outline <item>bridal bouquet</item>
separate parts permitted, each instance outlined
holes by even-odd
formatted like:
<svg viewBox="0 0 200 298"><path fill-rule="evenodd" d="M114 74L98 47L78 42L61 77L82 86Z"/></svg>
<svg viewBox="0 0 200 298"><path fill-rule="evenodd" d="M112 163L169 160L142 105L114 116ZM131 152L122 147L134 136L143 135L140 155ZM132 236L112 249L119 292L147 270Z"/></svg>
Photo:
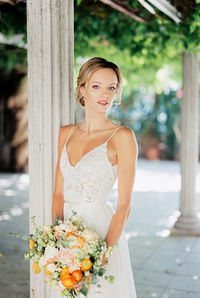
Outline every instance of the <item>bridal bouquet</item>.
<svg viewBox="0 0 200 298"><path fill-rule="evenodd" d="M25 259L33 259L34 262L32 268L35 274L40 273L43 269L45 272L45 281L49 286L53 286L55 290L60 291L61 296L74 297L80 297L80 293L86 296L91 286L95 285L100 288L101 286L98 282L98 276L104 277L108 282L113 283L114 281L114 276L110 275L110 276L105 275L106 270L102 261L103 257L108 258L118 244L107 247L106 242L100 238L98 234L93 230L87 228L82 218L78 216L76 212L72 211L72 215L69 220L65 221L54 219L55 226L46 224L42 229L35 224L35 216L31 217L34 233L22 237L16 233L9 233L14 236L25 240L29 240L29 251L24 254Z"/></svg>

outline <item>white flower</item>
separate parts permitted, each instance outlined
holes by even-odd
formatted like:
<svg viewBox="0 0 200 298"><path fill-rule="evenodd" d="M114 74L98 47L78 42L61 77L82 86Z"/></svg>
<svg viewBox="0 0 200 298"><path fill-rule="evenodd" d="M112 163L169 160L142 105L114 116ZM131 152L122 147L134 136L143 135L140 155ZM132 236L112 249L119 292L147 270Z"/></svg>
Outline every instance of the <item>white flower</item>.
<svg viewBox="0 0 200 298"><path fill-rule="evenodd" d="M40 257L39 264L40 268L41 266L45 266L46 264L46 260L45 255L43 255Z"/></svg>
<svg viewBox="0 0 200 298"><path fill-rule="evenodd" d="M74 229L74 227L72 223L70 222L65 222L65 223L58 225L60 226L55 226L55 230L59 232L60 233L63 231L67 233L73 231Z"/></svg>
<svg viewBox="0 0 200 298"><path fill-rule="evenodd" d="M71 248L71 250L70 250L72 254L76 257L78 257L81 253L82 255L82 251L78 248L74 247L76 248Z"/></svg>
<svg viewBox="0 0 200 298"><path fill-rule="evenodd" d="M73 225L71 224L62 224L61 223L60 228L67 233L68 232L72 231L73 229Z"/></svg>
<svg viewBox="0 0 200 298"><path fill-rule="evenodd" d="M56 231L60 233L62 232L62 228L61 230L60 226L56 226L54 227L55 231Z"/></svg>
<svg viewBox="0 0 200 298"><path fill-rule="evenodd" d="M56 257L58 253L58 249L54 247L52 247L49 245L47 245L45 249L45 255L44 253L45 257L46 260L52 258Z"/></svg>
<svg viewBox="0 0 200 298"><path fill-rule="evenodd" d="M97 239L99 239L99 235L93 230L87 229L82 232L82 236L84 237L86 241L93 241Z"/></svg>
<svg viewBox="0 0 200 298"><path fill-rule="evenodd" d="M76 236L69 236L68 239L70 240L69 244L68 244L70 249L73 249L73 246L79 245L79 243Z"/></svg>
<svg viewBox="0 0 200 298"><path fill-rule="evenodd" d="M47 233L51 231L51 228L49 224L46 224L43 228L43 230L47 232Z"/></svg>
<svg viewBox="0 0 200 298"><path fill-rule="evenodd" d="M53 263L49 264L48 264L46 268L48 268L46 269L52 272L56 271L57 269L56 265Z"/></svg>
<svg viewBox="0 0 200 298"><path fill-rule="evenodd" d="M45 247L45 251L44 255L41 256L39 262L39 266L45 266L47 263L49 258L50 259L56 257L58 254L58 249L50 246L48 244L46 248Z"/></svg>
<svg viewBox="0 0 200 298"><path fill-rule="evenodd" d="M62 263L67 265L68 263L76 261L75 260L75 258L71 251L67 249L60 249L58 253L57 260L57 261L62 262Z"/></svg>
<svg viewBox="0 0 200 298"><path fill-rule="evenodd" d="M83 218L79 216L75 215L73 215L71 216L71 220L74 224L75 223L79 225L83 222Z"/></svg>
<svg viewBox="0 0 200 298"><path fill-rule="evenodd" d="M71 273L76 270L79 270L81 267L81 263L80 262L76 262L74 263L69 263L68 268L69 268L69 272Z"/></svg>

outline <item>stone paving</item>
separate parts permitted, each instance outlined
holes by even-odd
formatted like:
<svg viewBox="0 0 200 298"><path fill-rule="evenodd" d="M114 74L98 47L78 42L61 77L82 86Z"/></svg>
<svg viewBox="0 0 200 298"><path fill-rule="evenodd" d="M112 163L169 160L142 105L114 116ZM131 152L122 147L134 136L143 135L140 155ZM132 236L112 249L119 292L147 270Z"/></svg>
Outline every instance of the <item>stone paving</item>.
<svg viewBox="0 0 200 298"><path fill-rule="evenodd" d="M128 242L136 288L138 298L148 298L152 297L167 298L200 298L200 237L180 237L170 236L169 230L179 214L180 170L180 166L178 162L174 161L150 161L143 159L138 159L137 171L132 200L132 211L128 220L125 230ZM28 190L29 178L27 174L18 174L0 173L0 196L1 200L0 211L0 252L2 255L0 258L0 298L23 298L30 297L29 290L29 261L24 259L23 255L26 250L27 242L12 237L7 233L10 231L20 231L22 233L28 233L28 219L29 215ZM117 183L116 183L111 194L110 200L114 208L116 208L116 203ZM200 208L200 184L197 188L198 211ZM200 178L200 165L199 163L197 182Z"/></svg>

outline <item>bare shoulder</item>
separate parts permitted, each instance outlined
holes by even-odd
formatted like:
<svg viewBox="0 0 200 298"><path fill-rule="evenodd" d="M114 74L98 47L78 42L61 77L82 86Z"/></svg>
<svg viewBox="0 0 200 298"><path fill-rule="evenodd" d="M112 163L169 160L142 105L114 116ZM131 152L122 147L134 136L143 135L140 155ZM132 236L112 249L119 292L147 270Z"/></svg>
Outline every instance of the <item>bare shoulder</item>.
<svg viewBox="0 0 200 298"><path fill-rule="evenodd" d="M58 135L58 149L59 153L60 153L67 138L71 128L73 125L74 124L70 124L60 127Z"/></svg>
<svg viewBox="0 0 200 298"><path fill-rule="evenodd" d="M59 138L61 142L66 139L70 131L70 130L74 124L70 124L60 127L59 134Z"/></svg>
<svg viewBox="0 0 200 298"><path fill-rule="evenodd" d="M126 126L119 126L120 129L118 131L118 139L122 140L123 139L124 141L128 140L126 141L130 140L129 141L133 140L136 141L136 139L134 131L130 128Z"/></svg>
<svg viewBox="0 0 200 298"><path fill-rule="evenodd" d="M115 140L115 144L118 152L121 151L128 151L128 149L132 151L133 153L134 151L137 152L138 150L138 146L136 138L134 131L130 128L126 126L121 126L118 130L116 134Z"/></svg>

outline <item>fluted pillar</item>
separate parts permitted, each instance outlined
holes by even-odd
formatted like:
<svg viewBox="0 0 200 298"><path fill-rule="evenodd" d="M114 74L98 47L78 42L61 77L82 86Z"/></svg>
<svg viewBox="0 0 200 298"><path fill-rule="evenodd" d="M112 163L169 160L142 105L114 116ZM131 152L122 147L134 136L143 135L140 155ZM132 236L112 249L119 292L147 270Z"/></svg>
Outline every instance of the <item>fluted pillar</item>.
<svg viewBox="0 0 200 298"><path fill-rule="evenodd" d="M197 194L196 190L197 176L198 154L199 144L198 140L199 118L199 90L198 86L199 66L198 56L193 55L189 53L183 53L183 98L181 104L181 150L180 154L181 164L181 181L180 204L180 215L173 228L172 229L172 233L190 235L200 235L200 220L197 211Z"/></svg>
<svg viewBox="0 0 200 298"><path fill-rule="evenodd" d="M29 217L36 215L36 223L42 226L47 223L51 223L51 216L52 196L54 187L57 156L58 137L59 127L74 122L73 115L73 51L74 5L73 0L64 1L62 0L27 0L27 22L28 44L28 79L29 129L29 170L30 186L29 196L30 210ZM33 261L31 259L30 264L31 285L30 283L30 296L36 298L45 298L49 297L49 288L44 282L44 272L34 276L32 268ZM29 220L31 234L33 232L31 220Z"/></svg>

